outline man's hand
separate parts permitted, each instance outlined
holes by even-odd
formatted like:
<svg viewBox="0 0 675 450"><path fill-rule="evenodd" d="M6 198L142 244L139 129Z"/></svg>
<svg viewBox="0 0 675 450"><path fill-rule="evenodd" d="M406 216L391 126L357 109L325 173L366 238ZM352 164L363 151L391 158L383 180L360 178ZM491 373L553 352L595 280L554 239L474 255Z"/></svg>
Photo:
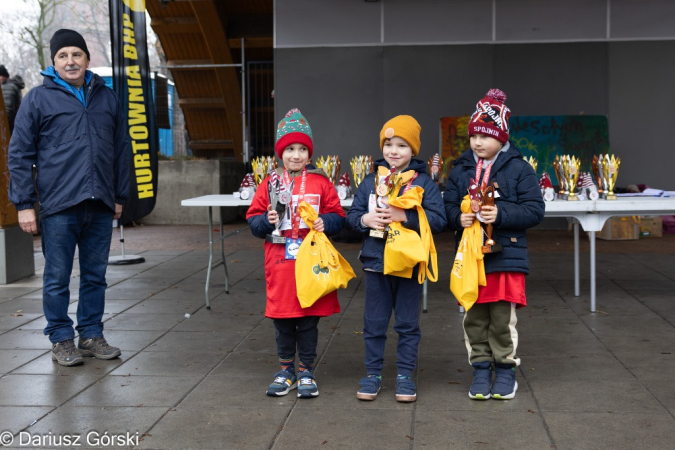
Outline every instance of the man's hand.
<svg viewBox="0 0 675 450"><path fill-rule="evenodd" d="M32 234L37 234L37 227L35 210L31 208L19 211L18 212L19 225L23 231Z"/></svg>
<svg viewBox="0 0 675 450"><path fill-rule="evenodd" d="M115 210L114 219L119 219L121 216L123 208L123 205L115 203Z"/></svg>

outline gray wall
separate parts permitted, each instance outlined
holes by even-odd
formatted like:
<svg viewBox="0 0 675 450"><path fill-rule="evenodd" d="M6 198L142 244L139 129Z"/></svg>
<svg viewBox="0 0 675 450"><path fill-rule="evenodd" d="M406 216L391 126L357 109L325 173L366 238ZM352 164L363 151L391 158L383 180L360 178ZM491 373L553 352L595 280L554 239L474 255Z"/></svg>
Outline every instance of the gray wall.
<svg viewBox="0 0 675 450"><path fill-rule="evenodd" d="M669 82L670 74L675 73L675 60L666 56L675 54L675 41L534 44L393 46L340 47L275 49L275 85L276 118L281 117L289 108L298 107L305 114L314 130L316 154L338 154L344 160L358 154L379 154L378 139L380 129L385 121L398 114L410 114L417 118L422 127L422 155L424 159L439 151L439 117L472 114L476 103L490 87L498 87L506 92L513 115L558 115L593 114L608 115L610 126L610 151L623 159L618 186L644 182L663 189L675 190L675 179L671 174L675 160L673 145L668 143L670 129L675 122L675 90ZM656 161L671 161L667 166ZM650 155L648 160L644 158L645 150Z"/></svg>

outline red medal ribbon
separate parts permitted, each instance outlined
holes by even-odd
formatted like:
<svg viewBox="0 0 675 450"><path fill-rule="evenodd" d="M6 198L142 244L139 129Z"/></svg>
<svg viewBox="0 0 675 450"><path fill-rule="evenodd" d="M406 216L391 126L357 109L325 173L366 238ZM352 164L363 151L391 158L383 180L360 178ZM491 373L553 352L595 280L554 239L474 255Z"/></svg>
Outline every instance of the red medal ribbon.
<svg viewBox="0 0 675 450"><path fill-rule="evenodd" d="M301 218L298 212L297 208L304 199L306 183L307 168L305 167L301 174L301 184L297 202L294 208L292 198L290 203L291 207L294 212L292 224L292 238L297 239L299 235L299 230ZM290 176L284 167L284 181L288 187L291 182Z"/></svg>
<svg viewBox="0 0 675 450"><path fill-rule="evenodd" d="M409 191L412 187L412 184L419 174L420 173L415 172L413 176L406 186L403 193L404 194Z"/></svg>
<svg viewBox="0 0 675 450"><path fill-rule="evenodd" d="M494 159L493 162L486 168L485 173L483 177L483 179L478 188L482 190L484 186L487 186L487 182L488 182L491 169L494 163ZM480 158L477 164L476 170L476 174L475 178L476 182L478 182L480 178L480 174L482 170L484 159Z"/></svg>

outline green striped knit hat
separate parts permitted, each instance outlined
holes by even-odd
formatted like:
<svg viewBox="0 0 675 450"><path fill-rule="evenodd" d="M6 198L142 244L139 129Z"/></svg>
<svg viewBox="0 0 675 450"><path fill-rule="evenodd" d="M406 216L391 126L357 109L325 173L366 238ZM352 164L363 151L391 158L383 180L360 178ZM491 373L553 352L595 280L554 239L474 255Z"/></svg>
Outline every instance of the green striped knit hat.
<svg viewBox="0 0 675 450"><path fill-rule="evenodd" d="M302 114L297 108L292 108L279 123L277 128L275 150L279 158L282 158L282 154L285 148L292 144L297 143L304 145L308 148L309 157L312 157L313 150L312 133L310 125Z"/></svg>

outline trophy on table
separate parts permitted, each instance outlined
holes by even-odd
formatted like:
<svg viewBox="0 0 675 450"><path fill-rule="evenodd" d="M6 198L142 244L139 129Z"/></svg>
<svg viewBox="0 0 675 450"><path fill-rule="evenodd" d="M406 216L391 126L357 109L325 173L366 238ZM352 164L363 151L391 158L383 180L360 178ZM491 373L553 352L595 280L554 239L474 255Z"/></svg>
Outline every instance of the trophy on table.
<svg viewBox="0 0 675 450"><path fill-rule="evenodd" d="M530 158L523 157L524 160L530 164L533 168L536 175L538 163L537 159L532 156L528 157Z"/></svg>
<svg viewBox="0 0 675 450"><path fill-rule="evenodd" d="M580 199L575 195L575 190L578 178L580 173L579 170L581 161L574 156L567 155L563 155L562 163L565 177L568 184L569 190L568 201L577 201Z"/></svg>
<svg viewBox="0 0 675 450"><path fill-rule="evenodd" d="M337 184L340 173L341 162L338 155L333 156L319 157L316 162L316 167L323 169L333 185Z"/></svg>
<svg viewBox="0 0 675 450"><path fill-rule="evenodd" d="M277 162L275 158L271 156L262 156L251 159L251 163L255 179L256 186L258 186L265 177L269 171L277 168Z"/></svg>
<svg viewBox="0 0 675 450"><path fill-rule="evenodd" d="M373 171L373 162L371 156L359 155L361 156L355 156L350 162L352 172L352 176L356 189L358 187L365 177L367 175Z"/></svg>
<svg viewBox="0 0 675 450"><path fill-rule="evenodd" d="M555 176L558 183L559 187L558 197L563 200L566 200L569 193L567 180L565 176L562 162L560 157L557 154L553 162Z"/></svg>
<svg viewBox="0 0 675 450"><path fill-rule="evenodd" d="M613 192L618 174L619 168L621 162L619 158L613 155L606 154L603 161L602 169L604 177L607 181L607 189L608 191L606 197L607 200L616 200L617 196Z"/></svg>
<svg viewBox="0 0 675 450"><path fill-rule="evenodd" d="M429 174L433 181L440 185L442 182L443 168L444 162L442 156L436 152L432 157L428 159Z"/></svg>
<svg viewBox="0 0 675 450"><path fill-rule="evenodd" d="M603 160L603 156L601 153L599 157L594 154L592 161L592 168L595 179L597 183L597 192L601 198L605 198L607 190L607 181L604 177L603 168L602 170Z"/></svg>
<svg viewBox="0 0 675 450"><path fill-rule="evenodd" d="M495 189L493 183L477 185L479 184L472 178L470 181L469 195L470 199L470 205L472 212L479 214L484 206L495 206L495 198L494 193ZM483 254L499 252L503 250L503 246L497 243L492 239L493 225L481 222L481 226L485 239L484 245L480 247Z"/></svg>

